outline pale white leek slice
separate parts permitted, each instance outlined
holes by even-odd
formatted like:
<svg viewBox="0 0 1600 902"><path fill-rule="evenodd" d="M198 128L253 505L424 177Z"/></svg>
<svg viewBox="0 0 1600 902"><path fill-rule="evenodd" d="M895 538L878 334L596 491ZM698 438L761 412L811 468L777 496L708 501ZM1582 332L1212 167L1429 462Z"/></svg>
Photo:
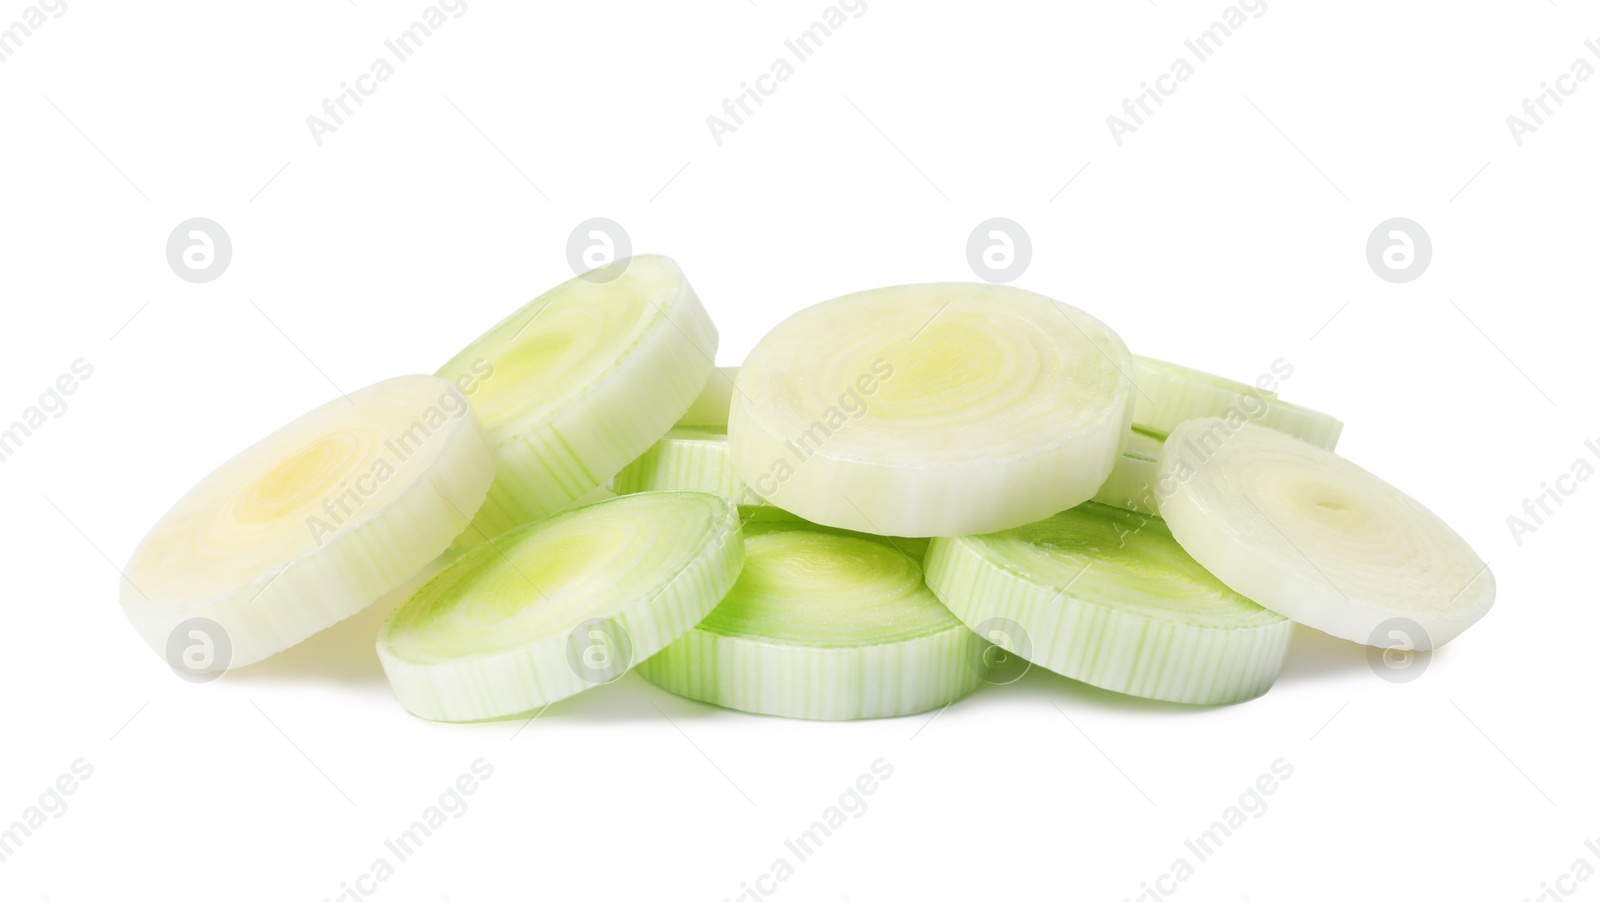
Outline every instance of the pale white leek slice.
<svg viewBox="0 0 1600 902"><path fill-rule="evenodd" d="M212 621L223 633L204 627L211 643L226 642L232 653L184 660L183 667L198 674L247 665L287 648L357 612L414 575L449 546L483 500L493 475L493 457L475 416L457 388L435 377L419 375L391 379L333 400L287 424L211 472L168 511L136 548L125 571L120 603L138 632L158 653L167 654L176 627L195 618Z"/></svg>
<svg viewBox="0 0 1600 902"><path fill-rule="evenodd" d="M972 692L982 681L982 655L986 644L944 608L923 583L918 550L896 546L897 540L840 531L794 520L756 519L745 522L746 565L733 589L701 623L640 666L640 675L675 694L747 712L817 720L840 720L900 716L942 707Z"/></svg>
<svg viewBox="0 0 1600 902"><path fill-rule="evenodd" d="M1208 417L1230 418L1238 422L1253 422L1294 436L1330 451L1335 447L1344 426L1341 421L1329 415L1281 400L1274 391L1238 382L1191 368L1134 354L1134 380L1138 388L1134 403L1134 425L1146 431L1165 435L1187 420Z"/></svg>
<svg viewBox="0 0 1600 902"><path fill-rule="evenodd" d="M1160 460L1161 510L1175 537L1193 557L1229 586L1297 622L1355 642L1388 647L1396 631L1407 633L1411 647L1423 651L1443 645L1488 612L1496 595L1493 574L1462 538L1422 504L1346 459L1271 429L1212 418L1184 422L1166 439Z"/></svg>
<svg viewBox="0 0 1600 902"><path fill-rule="evenodd" d="M1116 692L1153 699L1194 704L1223 704L1247 700L1268 691L1283 666L1292 633L1292 623L1225 586L1191 558L1173 539L1160 519L1091 502L1038 522L991 535L932 539L925 564L929 587L963 622L1011 653L1057 673Z"/></svg>
<svg viewBox="0 0 1600 902"><path fill-rule="evenodd" d="M430 720L460 722L495 718L526 712L620 677L629 667L676 639L705 617L732 587L744 559L738 509L725 498L702 492L668 492L620 496L532 523L470 548L399 607L386 622L377 640L378 655L398 701L411 713Z"/></svg>
<svg viewBox="0 0 1600 902"><path fill-rule="evenodd" d="M1111 472L1132 419L1131 358L1119 337L1095 317L1044 296L1007 286L948 283L883 288L837 298L799 312L765 335L740 368L730 414L729 444L734 472L764 499L816 523L878 534L928 536L985 532L1031 522L1092 497Z"/></svg>
<svg viewBox="0 0 1600 902"><path fill-rule="evenodd" d="M565 508L607 480L664 434L690 407L711 374L718 333L680 268L666 256L638 256L610 264L622 274L605 280L577 277L543 294L488 331L443 366L437 375L462 385L484 425L498 457L495 483L463 541L477 541Z"/></svg>

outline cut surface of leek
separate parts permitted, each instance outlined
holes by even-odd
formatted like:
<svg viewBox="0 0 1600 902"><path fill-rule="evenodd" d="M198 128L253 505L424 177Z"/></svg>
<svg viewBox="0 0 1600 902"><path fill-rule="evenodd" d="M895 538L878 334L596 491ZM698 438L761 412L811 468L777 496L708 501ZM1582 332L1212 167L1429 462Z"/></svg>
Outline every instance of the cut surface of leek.
<svg viewBox="0 0 1600 902"><path fill-rule="evenodd" d="M1172 539L1161 519L1091 502L1032 524L992 534L932 540L925 565L928 585L964 623L1013 654L1060 674L1115 692L1154 699L1195 704L1223 704L1247 700L1267 691L1281 669L1291 639L1292 623L1225 586L1197 563Z"/></svg>
<svg viewBox="0 0 1600 902"><path fill-rule="evenodd" d="M282 427L213 471L181 498L140 542L125 570L120 603L138 632L159 653L166 654L174 629L194 617L211 620L225 632L232 654L213 661L216 670L247 665L287 648L356 613L415 574L448 547L483 500L493 475L493 457L475 416L459 390L436 377L419 375L387 380L326 403ZM211 669L210 664L188 664L201 673Z"/></svg>
<svg viewBox="0 0 1600 902"><path fill-rule="evenodd" d="M442 367L437 374L464 387L498 456L495 481L470 530L459 541L472 543L565 508L607 480L664 434L689 408L708 381L717 342L717 332L680 268L666 256L639 256L610 263L622 274L603 281L576 277L543 294L485 333Z"/></svg>
<svg viewBox="0 0 1600 902"><path fill-rule="evenodd" d="M397 698L409 712L429 720L458 722L489 719L527 712L621 676L633 664L659 650L703 619L731 588L744 560L738 509L725 498L702 492L663 492L622 496L573 510L519 528L471 548L424 585L392 614L377 637L378 656Z"/></svg>
<svg viewBox="0 0 1600 902"><path fill-rule="evenodd" d="M701 623L640 666L641 676L675 694L746 712L819 720L841 720L899 716L937 708L965 696L983 681L978 661L986 644L957 620L925 586L915 550L897 546L895 540L831 529L795 520L757 519L745 523L746 565L733 589Z"/></svg>
<svg viewBox="0 0 1600 902"><path fill-rule="evenodd" d="M1494 603L1495 582L1486 565L1459 535L1422 504L1348 460L1273 430L1211 418L1184 423L1168 437L1161 453L1159 481L1172 489L1160 496L1161 511L1182 547L1222 581L1266 607L1313 628L1360 643L1387 646L1395 630L1407 633L1412 649L1427 650L1444 644L1482 617Z"/></svg>
<svg viewBox="0 0 1600 902"><path fill-rule="evenodd" d="M1187 420L1209 417L1231 418L1238 422L1252 422L1296 437L1330 451L1335 447L1344 426L1341 421L1329 415L1284 401L1273 391L1231 380L1191 368L1151 358L1133 355L1133 375L1138 388L1134 401L1134 426L1163 437Z"/></svg>
<svg viewBox="0 0 1600 902"><path fill-rule="evenodd" d="M957 535L995 530L1028 523L1091 498L1110 473L1132 420L1132 361L1120 338L1093 316L1044 296L1003 285L944 283L876 289L826 301L790 317L765 336L740 367L730 412L729 444L734 472L763 499L817 523L865 532L912 536Z"/></svg>

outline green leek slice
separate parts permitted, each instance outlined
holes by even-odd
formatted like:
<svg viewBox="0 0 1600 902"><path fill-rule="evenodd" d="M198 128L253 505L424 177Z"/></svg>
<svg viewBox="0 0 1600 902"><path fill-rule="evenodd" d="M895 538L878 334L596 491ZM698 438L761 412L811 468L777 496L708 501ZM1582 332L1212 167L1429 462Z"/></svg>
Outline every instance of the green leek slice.
<svg viewBox="0 0 1600 902"><path fill-rule="evenodd" d="M677 421L676 425L688 427L698 426L719 428L725 432L738 367L716 367L686 413Z"/></svg>
<svg viewBox="0 0 1600 902"><path fill-rule="evenodd" d="M656 441L688 410L712 371L718 334L680 268L668 257L640 256L612 263L622 274L604 281L577 277L541 295L474 341L440 369L438 375L465 386L497 454L496 479L463 542L474 542L559 511L602 484Z"/></svg>
<svg viewBox="0 0 1600 902"><path fill-rule="evenodd" d="M1252 422L1296 437L1330 451L1335 448L1343 427L1342 422L1332 416L1281 400L1273 391L1238 382L1187 367L1151 358L1133 355L1133 377L1139 389L1134 400L1134 425L1147 432L1164 436L1187 420L1209 417L1223 417Z"/></svg>
<svg viewBox="0 0 1600 902"><path fill-rule="evenodd" d="M778 519L751 519L745 523L746 565L732 591L700 624L640 666L641 676L675 694L746 712L819 720L841 720L906 715L944 706L968 694L982 682L980 662L986 644L943 607L924 584L915 549L895 547L897 541Z"/></svg>
<svg viewBox="0 0 1600 902"><path fill-rule="evenodd" d="M1112 472L1095 495L1094 501L1149 515L1157 515L1156 481L1158 458L1164 437L1135 426Z"/></svg>
<svg viewBox="0 0 1600 902"><path fill-rule="evenodd" d="M721 367L713 373L688 413L648 450L617 473L613 480L615 490L620 494L652 491L707 490L728 497L741 506L759 506L767 503L734 475L729 458L726 429L731 395L738 367Z"/></svg>
<svg viewBox="0 0 1600 902"><path fill-rule="evenodd" d="M990 637L998 632L1012 645L1008 651L1059 674L1116 692L1153 699L1194 704L1224 704L1250 699L1267 691L1281 669L1291 637L1292 623L1233 591L1201 567L1172 538L1162 520L1091 502L1032 524L992 534L931 540L925 567L929 586L963 622Z"/></svg>
<svg viewBox="0 0 1600 902"><path fill-rule="evenodd" d="M425 584L392 614L377 638L378 655L398 701L410 712L425 719L456 722L490 719L526 712L620 677L632 664L656 652L704 618L731 588L744 560L738 509L727 499L699 491L623 495L532 523L471 548Z"/></svg>
<svg viewBox="0 0 1600 902"><path fill-rule="evenodd" d="M710 428L676 426L641 456L621 470L614 479L614 486L619 494L653 491L695 490L712 492L729 498L739 505L758 506L767 503L735 476L730 464L726 432Z"/></svg>

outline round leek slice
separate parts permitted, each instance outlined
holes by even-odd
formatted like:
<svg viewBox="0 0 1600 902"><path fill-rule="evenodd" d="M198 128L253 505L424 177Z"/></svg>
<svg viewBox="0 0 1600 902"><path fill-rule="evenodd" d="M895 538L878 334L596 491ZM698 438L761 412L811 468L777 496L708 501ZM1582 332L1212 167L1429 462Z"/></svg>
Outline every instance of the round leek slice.
<svg viewBox="0 0 1600 902"><path fill-rule="evenodd" d="M716 427L725 431L738 367L716 367L686 413L676 422L678 426Z"/></svg>
<svg viewBox="0 0 1600 902"><path fill-rule="evenodd" d="M1031 522L1092 497L1111 471L1131 422L1131 358L1120 338L1100 321L1070 306L1010 286L949 283L902 286L861 292L818 304L787 319L763 338L740 368L730 413L729 440L734 473L767 501L817 523L876 534L926 536L987 532Z"/></svg>
<svg viewBox="0 0 1600 902"><path fill-rule="evenodd" d="M1095 495L1094 501L1149 515L1156 515L1158 511L1156 494L1158 459L1164 436L1152 433L1135 426L1111 474Z"/></svg>
<svg viewBox="0 0 1600 902"><path fill-rule="evenodd" d="M1330 451L1335 447L1343 427L1342 422L1326 414L1283 401L1274 392L1175 364L1136 355L1133 359L1133 378L1138 387L1134 402L1134 426L1164 436L1187 420L1209 417L1223 417L1256 423L1296 437Z"/></svg>
<svg viewBox="0 0 1600 902"><path fill-rule="evenodd" d="M646 452L621 470L614 478L614 487L619 494L655 491L695 490L712 492L729 498L739 505L758 506L767 503L735 476L730 464L726 431L711 427L675 426Z"/></svg>
<svg viewBox="0 0 1600 902"><path fill-rule="evenodd" d="M1212 418L1186 422L1170 435L1162 449L1159 480L1172 489L1160 498L1162 513L1181 545L1220 580L1268 608L1314 628L1359 643L1388 647L1395 630L1408 634L1412 649L1427 650L1444 644L1482 617L1494 603L1495 582L1486 565L1457 533L1423 505L1360 467L1336 455L1270 429Z"/></svg>
<svg viewBox="0 0 1600 902"><path fill-rule="evenodd" d="M456 722L490 719L529 711L619 677L635 662L655 653L707 615L734 583L744 558L737 507L726 499L708 493L676 492L621 496L537 521L471 548L424 585L391 615L376 640L379 658L397 698L408 711L425 719Z"/></svg>
<svg viewBox="0 0 1600 902"><path fill-rule="evenodd" d="M1112 691L1147 698L1195 704L1226 704L1264 694L1280 672L1291 639L1292 623L1235 592L1207 572L1175 542L1160 519L1091 502L1032 524L988 535L932 539L926 562L927 584L963 622L1016 655L1055 672Z"/></svg>
<svg viewBox="0 0 1600 902"><path fill-rule="evenodd" d="M746 565L733 589L700 624L639 667L641 676L675 694L751 713L820 720L845 720L913 714L946 705L968 694L982 682L981 658L986 644L943 607L924 584L919 564L887 539L829 529L799 521L755 520L745 523Z"/></svg>
<svg viewBox="0 0 1600 902"><path fill-rule="evenodd" d="M199 674L247 665L277 653L354 614L416 574L448 547L483 500L493 476L493 456L467 401L455 387L430 375L393 378L329 402L284 426L217 468L176 502L142 540L128 563L120 601L135 629L158 653L167 654L175 630L192 619L203 619L213 642L225 637L232 654L185 661L185 668Z"/></svg>
<svg viewBox="0 0 1600 902"><path fill-rule="evenodd" d="M645 453L618 472L613 481L618 494L653 491L700 490L727 496L742 506L760 506L766 502L734 475L729 459L726 431L730 402L738 367L722 367L714 371L700 395L682 419Z"/></svg>
<svg viewBox="0 0 1600 902"><path fill-rule="evenodd" d="M561 510L603 483L657 440L685 413L708 380L717 343L717 331L677 264L663 256L640 256L610 263L622 273L606 281L576 277L536 298L473 342L440 369L438 375L464 387L497 453L496 479L463 542L477 541Z"/></svg>

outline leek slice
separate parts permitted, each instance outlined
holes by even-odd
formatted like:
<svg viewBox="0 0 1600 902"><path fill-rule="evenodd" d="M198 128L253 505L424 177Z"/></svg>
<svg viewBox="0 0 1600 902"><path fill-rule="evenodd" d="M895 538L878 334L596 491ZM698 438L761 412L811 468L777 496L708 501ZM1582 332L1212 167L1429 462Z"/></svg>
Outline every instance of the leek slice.
<svg viewBox="0 0 1600 902"><path fill-rule="evenodd" d="M738 509L728 500L708 493L674 492L620 496L532 523L469 549L404 602L384 624L377 641L378 655L398 701L411 713L430 720L459 722L494 718L526 712L622 676L631 664L656 652L704 618L731 588L744 560Z"/></svg>
<svg viewBox="0 0 1600 902"><path fill-rule="evenodd" d="M329 402L287 424L214 470L173 505L137 546L127 566L120 603L138 633L163 655L175 628L194 617L213 621L231 646L231 656L204 661L186 660L182 672L207 673L247 665L283 650L358 612L414 575L449 546L484 499L493 475L493 457L477 420L459 389L430 375L390 379Z"/></svg>
<svg viewBox="0 0 1600 902"><path fill-rule="evenodd" d="M676 426L695 427L715 427L725 431L737 374L739 367L716 367L686 413L677 421Z"/></svg>
<svg viewBox="0 0 1600 902"><path fill-rule="evenodd" d="M1040 295L1003 285L948 283L885 288L848 295L810 307L782 322L758 343L739 372L728 424L731 458L736 475L766 500L816 523L877 534L928 536L986 532L1031 522L1092 497L1111 472L1132 419L1131 358L1118 335L1088 314Z"/></svg>
<svg viewBox="0 0 1600 902"><path fill-rule="evenodd" d="M978 661L987 645L944 608L924 584L919 564L889 539L834 530L799 521L758 519L745 522L746 565L733 589L699 625L639 666L641 676L675 694L751 713L820 720L842 720L907 715L946 705L968 694L983 681Z"/></svg>
<svg viewBox="0 0 1600 902"><path fill-rule="evenodd" d="M767 503L734 475L730 462L726 432L712 427L675 426L646 452L621 470L614 478L614 487L619 494L658 491L692 490L714 492L744 506L759 506Z"/></svg>
<svg viewBox="0 0 1600 902"><path fill-rule="evenodd" d="M1138 391L1134 401L1134 426L1164 436L1187 420L1209 417L1223 417L1253 422L1296 437L1330 451L1335 447L1343 427L1342 422L1332 416L1278 399L1275 392L1238 382L1180 365L1135 355L1133 372Z"/></svg>
<svg viewBox="0 0 1600 902"><path fill-rule="evenodd" d="M1316 629L1360 643L1388 647L1393 626L1409 634L1413 649L1427 650L1444 644L1482 617L1494 603L1495 582L1486 565L1459 535L1420 503L1360 467L1336 455L1268 428L1213 418L1185 422L1167 438L1161 455L1162 513L1182 546L1223 582L1273 610Z"/></svg>
<svg viewBox="0 0 1600 902"><path fill-rule="evenodd" d="M1135 426L1112 472L1094 497L1094 501L1149 515L1156 515L1158 511L1156 494L1158 459L1165 434L1156 434Z"/></svg>
<svg viewBox="0 0 1600 902"><path fill-rule="evenodd" d="M711 373L718 334L680 268L668 257L640 256L613 263L623 274L600 282L578 276L540 296L481 336L440 369L438 375L464 385L498 457L495 483L463 541L477 541L560 510L602 484L649 447L687 411Z"/></svg>
<svg viewBox="0 0 1600 902"><path fill-rule="evenodd" d="M700 490L727 496L741 506L759 506L767 503L734 475L729 458L726 431L729 408L738 367L722 367L713 372L702 391L683 418L645 453L618 472L613 481L618 494L653 491Z"/></svg>
<svg viewBox="0 0 1600 902"><path fill-rule="evenodd" d="M927 584L962 621L983 633L997 632L1006 639L1010 652L1057 673L1113 691L1153 699L1196 704L1229 704L1264 694L1281 670L1291 638L1292 623L1232 590L1200 566L1172 538L1162 520L1091 502L1041 521L994 534L932 540L926 562Z"/></svg>

